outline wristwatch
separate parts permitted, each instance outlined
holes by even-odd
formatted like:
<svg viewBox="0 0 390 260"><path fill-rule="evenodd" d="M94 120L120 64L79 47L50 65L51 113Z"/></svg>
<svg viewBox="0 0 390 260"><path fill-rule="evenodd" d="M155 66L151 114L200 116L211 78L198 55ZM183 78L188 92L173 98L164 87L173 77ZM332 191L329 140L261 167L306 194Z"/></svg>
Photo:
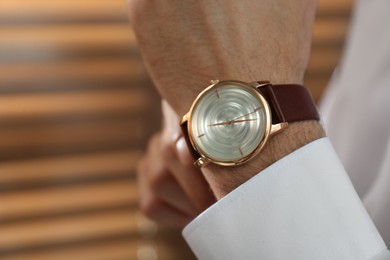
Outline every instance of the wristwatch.
<svg viewBox="0 0 390 260"><path fill-rule="evenodd" d="M234 166L244 163L253 158L260 152L272 135L288 127L288 123L307 120L319 120L319 115L311 95L305 86L299 85L273 85L269 82L263 81L247 83L234 80L225 81L213 80L210 85L199 94L193 103L188 113L186 113L181 121L181 128L197 167L201 167L210 162L223 166Z"/></svg>

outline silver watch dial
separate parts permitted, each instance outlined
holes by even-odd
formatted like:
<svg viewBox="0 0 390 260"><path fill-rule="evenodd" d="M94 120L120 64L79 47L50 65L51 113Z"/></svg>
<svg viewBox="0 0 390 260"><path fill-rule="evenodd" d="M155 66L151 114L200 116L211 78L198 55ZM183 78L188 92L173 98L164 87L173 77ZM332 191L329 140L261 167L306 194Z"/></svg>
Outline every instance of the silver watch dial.
<svg viewBox="0 0 390 260"><path fill-rule="evenodd" d="M200 95L192 108L190 113L189 130L191 140L196 150L211 160L211 161L224 163L237 162L249 156L258 148L264 137L268 123L268 118L266 114L266 102L254 87L241 82L231 81L227 81L218 83L209 88Z"/></svg>

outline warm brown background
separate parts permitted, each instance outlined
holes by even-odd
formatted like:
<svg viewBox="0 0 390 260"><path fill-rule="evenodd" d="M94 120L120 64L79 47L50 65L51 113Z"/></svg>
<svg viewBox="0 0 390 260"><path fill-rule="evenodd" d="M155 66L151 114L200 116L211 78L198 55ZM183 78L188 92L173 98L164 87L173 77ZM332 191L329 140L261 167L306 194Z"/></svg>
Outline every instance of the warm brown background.
<svg viewBox="0 0 390 260"><path fill-rule="evenodd" d="M133 36L126 17L126 0L0 0L0 259L92 259L189 259L190 255L185 248L178 232L156 226L139 216L137 206L137 193L134 180L134 169L149 135L159 126L159 101L141 64ZM339 58L347 26L352 0L322 0L314 29L313 50L306 80L317 101Z"/></svg>

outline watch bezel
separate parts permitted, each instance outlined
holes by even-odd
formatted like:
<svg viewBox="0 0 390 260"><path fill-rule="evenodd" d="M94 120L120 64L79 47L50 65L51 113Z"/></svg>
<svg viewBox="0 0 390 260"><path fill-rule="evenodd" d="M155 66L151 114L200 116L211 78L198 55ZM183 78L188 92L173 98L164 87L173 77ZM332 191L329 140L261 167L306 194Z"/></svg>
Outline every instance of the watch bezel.
<svg viewBox="0 0 390 260"><path fill-rule="evenodd" d="M254 86L249 83L244 82L235 80L225 80L223 81L213 80L210 85L201 92L196 98L192 104L190 109L188 113L184 116L181 122L187 121L187 126L188 138L195 151L200 155L200 157L195 164L199 164L200 167L209 162L219 165L224 166L234 166L242 164L250 160L256 156L262 150L264 146L267 142L271 134L272 121L271 110L269 105L267 101L263 96L256 88L260 85ZM227 161L222 161L216 160L207 156L205 152L197 145L192 135L191 126L192 115L195 108L199 101L205 96L216 89L216 88L223 87L223 85L232 85L232 84L241 86L247 89L251 93L256 96L261 105L264 110L265 119L264 122L264 133L262 138L257 146L250 154L246 155L241 158L237 160Z"/></svg>

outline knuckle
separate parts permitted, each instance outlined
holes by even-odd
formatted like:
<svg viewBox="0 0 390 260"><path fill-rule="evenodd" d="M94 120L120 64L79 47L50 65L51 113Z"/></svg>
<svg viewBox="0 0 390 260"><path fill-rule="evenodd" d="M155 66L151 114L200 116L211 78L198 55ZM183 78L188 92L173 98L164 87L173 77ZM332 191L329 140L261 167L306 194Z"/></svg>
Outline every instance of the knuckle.
<svg viewBox="0 0 390 260"><path fill-rule="evenodd" d="M157 194L161 194L161 192L164 188L166 183L167 183L169 177L169 173L166 171L162 171L160 172L149 179L149 187L153 193Z"/></svg>
<svg viewBox="0 0 390 260"><path fill-rule="evenodd" d="M157 197L153 196L146 200L141 200L139 205L141 213L143 214L149 218L157 221L158 213L161 207L161 203Z"/></svg>

